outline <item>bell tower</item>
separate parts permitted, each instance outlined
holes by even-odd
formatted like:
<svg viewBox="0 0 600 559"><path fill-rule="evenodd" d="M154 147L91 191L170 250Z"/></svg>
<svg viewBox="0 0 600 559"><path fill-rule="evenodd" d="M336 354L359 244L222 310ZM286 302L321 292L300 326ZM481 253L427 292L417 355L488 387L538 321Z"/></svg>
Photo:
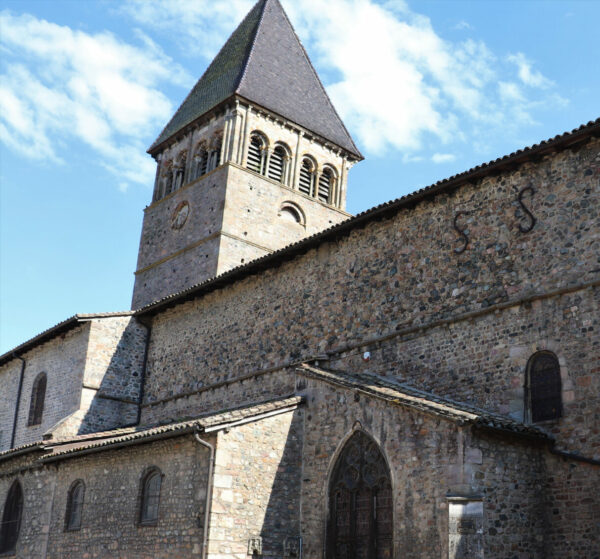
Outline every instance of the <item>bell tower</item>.
<svg viewBox="0 0 600 559"><path fill-rule="evenodd" d="M322 230L349 217L345 210L348 169L362 157L332 104L278 0L259 0L231 36L148 151L158 163L152 202L145 210L135 280L132 308L139 308L172 294L177 293Z"/></svg>

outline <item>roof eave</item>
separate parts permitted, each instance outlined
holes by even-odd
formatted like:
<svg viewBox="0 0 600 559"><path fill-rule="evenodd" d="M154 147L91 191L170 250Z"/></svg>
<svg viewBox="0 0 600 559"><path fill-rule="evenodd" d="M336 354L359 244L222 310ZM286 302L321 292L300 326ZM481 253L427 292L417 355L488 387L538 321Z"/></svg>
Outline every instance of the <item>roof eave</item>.
<svg viewBox="0 0 600 559"><path fill-rule="evenodd" d="M586 141L591 138L600 136L600 118L579 128L492 161L475 167L460 174L452 176L397 199L381 204L318 233L238 267L188 289L171 295L140 308L135 311L136 316L152 315L232 283L240 279L260 272L265 269L274 267L328 241L336 240L367 224L393 215L402 209L413 206L425 199L431 198L442 192L450 192L463 185L477 181L488 176L492 176L511 170L528 161L536 161L547 155L573 147Z"/></svg>
<svg viewBox="0 0 600 559"><path fill-rule="evenodd" d="M71 330L84 323L90 322L95 319L127 316L131 316L135 313L132 311L122 311L124 312L92 314L77 314L70 317L10 350L0 356L0 367L14 359L21 356L35 347Z"/></svg>
<svg viewBox="0 0 600 559"><path fill-rule="evenodd" d="M234 93L204 113L188 123L165 139L158 143L153 144L146 152L154 158L162 151L171 144L188 134L203 121L222 111L226 107L233 102L238 101L250 105L252 105L272 114L281 119L289 122L299 129L307 132L317 138L320 143L332 145L346 153L348 157L356 162L364 161L364 157L358 148L353 151L338 144L334 141L325 137L310 129L305 127L290 119L281 115L275 111L237 93Z"/></svg>

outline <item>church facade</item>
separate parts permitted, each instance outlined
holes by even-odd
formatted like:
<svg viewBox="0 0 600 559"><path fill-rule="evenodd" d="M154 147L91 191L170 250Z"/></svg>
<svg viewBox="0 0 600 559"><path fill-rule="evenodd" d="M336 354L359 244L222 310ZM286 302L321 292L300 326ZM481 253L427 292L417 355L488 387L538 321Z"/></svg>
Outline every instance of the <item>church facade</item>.
<svg viewBox="0 0 600 559"><path fill-rule="evenodd" d="M600 550L600 119L352 217L345 210L348 171L363 158L336 112L278 0L259 0L225 45L149 150L158 165L152 200L144 215L131 311L73 316L0 357L0 556L30 558L372 559L599 559Z"/></svg>

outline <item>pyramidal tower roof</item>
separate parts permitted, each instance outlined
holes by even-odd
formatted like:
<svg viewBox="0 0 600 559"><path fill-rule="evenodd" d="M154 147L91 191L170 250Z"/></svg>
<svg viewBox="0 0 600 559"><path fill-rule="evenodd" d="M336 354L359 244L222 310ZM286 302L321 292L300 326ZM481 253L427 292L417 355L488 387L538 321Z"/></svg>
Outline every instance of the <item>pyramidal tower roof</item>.
<svg viewBox="0 0 600 559"><path fill-rule="evenodd" d="M289 20L278 0L259 0L228 40L151 147L150 152L183 128L230 97L238 95L295 123L343 148L357 157L363 158L336 111Z"/></svg>

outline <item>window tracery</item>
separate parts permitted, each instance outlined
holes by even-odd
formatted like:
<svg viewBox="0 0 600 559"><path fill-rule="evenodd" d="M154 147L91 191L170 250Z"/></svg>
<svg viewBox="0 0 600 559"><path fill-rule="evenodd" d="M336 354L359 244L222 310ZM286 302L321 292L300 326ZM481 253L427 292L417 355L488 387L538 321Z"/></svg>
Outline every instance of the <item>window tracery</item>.
<svg viewBox="0 0 600 559"><path fill-rule="evenodd" d="M327 559L391 559L393 543L393 506L390 473L384 458L377 444L362 431L357 431L346 443L334 467L329 489L329 516L327 540Z"/></svg>

